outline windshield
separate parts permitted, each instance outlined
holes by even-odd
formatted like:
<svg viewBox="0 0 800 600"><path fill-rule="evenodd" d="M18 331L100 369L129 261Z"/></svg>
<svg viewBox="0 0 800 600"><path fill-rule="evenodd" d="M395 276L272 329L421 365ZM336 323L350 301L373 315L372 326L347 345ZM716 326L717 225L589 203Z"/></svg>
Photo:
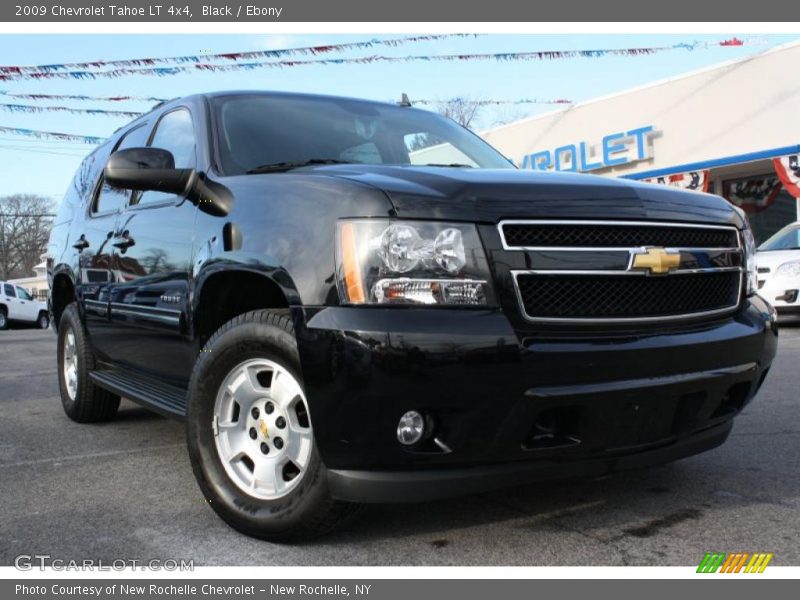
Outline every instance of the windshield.
<svg viewBox="0 0 800 600"><path fill-rule="evenodd" d="M800 224L794 223L783 228L769 238L758 247L758 251L774 251L781 250L800 249Z"/></svg>
<svg viewBox="0 0 800 600"><path fill-rule="evenodd" d="M321 161L397 165L430 165L471 168L514 168L504 157L474 134L449 119L428 111L356 100L320 97L252 95L213 97L212 104L216 119L218 151L222 169L225 175L243 174L261 167L283 163L301 164L310 161Z"/></svg>

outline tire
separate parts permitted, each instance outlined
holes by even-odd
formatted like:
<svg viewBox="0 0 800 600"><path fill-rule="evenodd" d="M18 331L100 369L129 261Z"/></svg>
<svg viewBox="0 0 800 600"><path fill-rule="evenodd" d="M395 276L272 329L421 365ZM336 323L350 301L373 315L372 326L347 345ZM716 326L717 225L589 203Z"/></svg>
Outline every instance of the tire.
<svg viewBox="0 0 800 600"><path fill-rule="evenodd" d="M72 303L62 312L58 332L58 350L57 354L59 386L62 403L65 412L71 420L81 423L101 422L111 419L117 412L121 398L97 386L90 381L89 374L95 367L95 359L81 322L76 304Z"/></svg>
<svg viewBox="0 0 800 600"><path fill-rule="evenodd" d="M48 329L50 324L50 319L48 313L42 311L39 315L37 319L37 326L41 329Z"/></svg>
<svg viewBox="0 0 800 600"><path fill-rule="evenodd" d="M7 313L5 309L4 308L0 308L0 330L6 330L8 327L8 322Z"/></svg>
<svg viewBox="0 0 800 600"><path fill-rule="evenodd" d="M187 419L187 443L193 471L204 496L215 512L234 529L252 537L283 543L309 539L329 532L355 511L355 505L334 501L328 491L327 472L316 447L301 378L298 353L291 320L286 316L260 309L241 315L222 326L210 339L199 356L190 380ZM282 430L279 423L281 416L285 417ZM278 445L279 436L287 437Z"/></svg>

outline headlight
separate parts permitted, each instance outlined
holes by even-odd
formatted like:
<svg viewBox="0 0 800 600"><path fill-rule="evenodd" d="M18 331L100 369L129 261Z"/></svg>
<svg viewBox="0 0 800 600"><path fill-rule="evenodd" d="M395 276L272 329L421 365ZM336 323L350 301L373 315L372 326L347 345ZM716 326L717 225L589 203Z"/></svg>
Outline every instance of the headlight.
<svg viewBox="0 0 800 600"><path fill-rule="evenodd" d="M748 222L745 219L745 227L742 231L744 243L744 254L747 282L747 295L755 294L757 290L757 277L756 254L756 247L754 238Z"/></svg>
<svg viewBox="0 0 800 600"><path fill-rule="evenodd" d="M336 247L337 283L341 300L346 304L401 304L485 306L495 304L487 262L475 225L407 221L373 220L342 220L337 225Z"/></svg>
<svg viewBox="0 0 800 600"><path fill-rule="evenodd" d="M796 260L795 261L791 261L781 264L776 270L776 274L784 275L791 277L800 278L800 261Z"/></svg>

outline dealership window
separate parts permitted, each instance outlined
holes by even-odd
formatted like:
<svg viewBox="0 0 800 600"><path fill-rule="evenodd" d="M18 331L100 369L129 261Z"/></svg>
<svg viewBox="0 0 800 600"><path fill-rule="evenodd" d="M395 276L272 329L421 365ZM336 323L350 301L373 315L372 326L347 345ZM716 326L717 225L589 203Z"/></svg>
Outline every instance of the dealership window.
<svg viewBox="0 0 800 600"><path fill-rule="evenodd" d="M726 180L722 182L722 195L733 204L741 208L746 212L757 243L762 242L787 224L797 220L797 200L788 192L775 174L771 173Z"/></svg>

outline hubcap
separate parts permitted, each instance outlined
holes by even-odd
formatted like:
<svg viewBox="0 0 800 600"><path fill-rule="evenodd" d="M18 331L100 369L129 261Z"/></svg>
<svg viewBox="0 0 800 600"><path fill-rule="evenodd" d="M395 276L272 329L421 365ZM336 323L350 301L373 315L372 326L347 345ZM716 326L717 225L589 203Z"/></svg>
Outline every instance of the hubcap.
<svg viewBox="0 0 800 600"><path fill-rule="evenodd" d="M226 377L219 389L215 401L213 426L217 451L226 472L233 482L248 495L262 499L276 499L284 496L297 486L304 475L310 461L313 437L305 396L299 383L290 372L277 363L266 359L252 359L239 364Z"/></svg>
<svg viewBox="0 0 800 600"><path fill-rule="evenodd" d="M76 345L74 333L70 328L65 333L63 344L63 375L67 390L70 399L74 401L76 397L78 385L78 358L76 350Z"/></svg>

